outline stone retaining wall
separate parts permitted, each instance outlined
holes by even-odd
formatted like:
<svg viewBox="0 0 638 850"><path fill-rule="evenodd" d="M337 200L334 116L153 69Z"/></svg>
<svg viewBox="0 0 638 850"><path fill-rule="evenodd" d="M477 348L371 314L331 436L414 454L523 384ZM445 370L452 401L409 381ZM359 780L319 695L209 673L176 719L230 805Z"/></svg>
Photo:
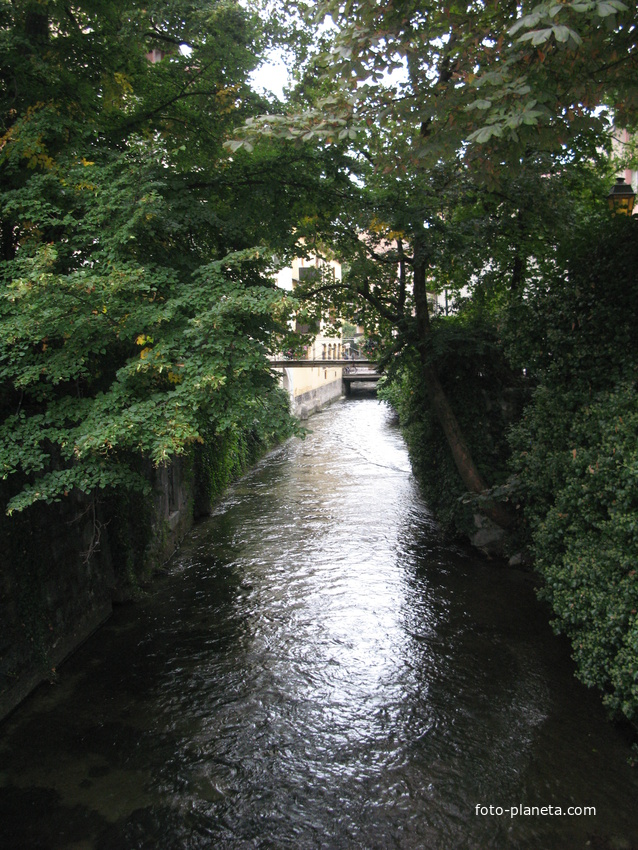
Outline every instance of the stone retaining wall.
<svg viewBox="0 0 638 850"><path fill-rule="evenodd" d="M301 419L305 419L325 406L331 403L343 395L343 384L340 376L338 379L311 390L295 397L292 404L293 413Z"/></svg>
<svg viewBox="0 0 638 850"><path fill-rule="evenodd" d="M100 502L73 492L62 502L50 505L36 504L22 513L0 518L0 719L7 715L41 682L55 679L57 666L111 615L113 602L130 596L132 585L147 580L153 569L169 558L193 522L193 478L187 461L178 460L165 468L155 469L148 465L147 474L153 494L120 501L113 499ZM135 539L143 549L134 564L129 564L117 538L123 538L125 548Z"/></svg>

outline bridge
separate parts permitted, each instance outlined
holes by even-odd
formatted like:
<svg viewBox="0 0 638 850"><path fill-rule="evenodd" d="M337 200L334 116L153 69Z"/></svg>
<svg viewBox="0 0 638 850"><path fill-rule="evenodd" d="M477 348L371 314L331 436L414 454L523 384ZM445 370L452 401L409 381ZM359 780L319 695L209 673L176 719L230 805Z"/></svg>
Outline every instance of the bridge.
<svg viewBox="0 0 638 850"><path fill-rule="evenodd" d="M309 359L274 359L270 361L271 366L279 368L285 367L286 368L303 368L356 367L363 366L376 368L376 362L365 359L317 359L313 360Z"/></svg>
<svg viewBox="0 0 638 850"><path fill-rule="evenodd" d="M278 368L343 368L342 379L346 396L350 395L352 383L377 383L381 376L374 361L363 359L301 360L280 359L270 361L272 366Z"/></svg>

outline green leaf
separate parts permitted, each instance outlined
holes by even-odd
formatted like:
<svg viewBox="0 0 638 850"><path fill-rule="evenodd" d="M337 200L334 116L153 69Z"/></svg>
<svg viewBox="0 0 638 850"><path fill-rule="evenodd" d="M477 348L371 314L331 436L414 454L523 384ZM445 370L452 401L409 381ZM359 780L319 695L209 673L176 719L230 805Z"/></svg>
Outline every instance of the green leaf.
<svg viewBox="0 0 638 850"><path fill-rule="evenodd" d="M492 105L492 101L487 99L481 99L474 102L466 106L466 110L470 110L474 109L485 110L489 109Z"/></svg>
<svg viewBox="0 0 638 850"><path fill-rule="evenodd" d="M558 42L567 42L570 38L580 43L582 41L578 35L572 30L566 26L562 25L558 26L554 26L552 29L554 36Z"/></svg>
<svg viewBox="0 0 638 850"><path fill-rule="evenodd" d="M613 2L613 0L607 0L607 2L598 2L596 8L597 14L601 17L612 15L619 11L626 11L628 7L623 2Z"/></svg>
<svg viewBox="0 0 638 850"><path fill-rule="evenodd" d="M533 46L537 46L544 43L549 40L554 31L553 27L537 30L526 33L517 40L522 43L530 40Z"/></svg>
<svg viewBox="0 0 638 850"><path fill-rule="evenodd" d="M483 144L493 137L500 137L502 134L502 128L497 125L490 125L473 132L473 133L468 136L468 141Z"/></svg>

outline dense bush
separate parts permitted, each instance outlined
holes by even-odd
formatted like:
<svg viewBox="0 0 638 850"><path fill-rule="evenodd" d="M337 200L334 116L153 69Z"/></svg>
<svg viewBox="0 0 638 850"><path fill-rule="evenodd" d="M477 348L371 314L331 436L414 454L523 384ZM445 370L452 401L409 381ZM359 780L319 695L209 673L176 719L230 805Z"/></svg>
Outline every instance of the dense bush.
<svg viewBox="0 0 638 850"><path fill-rule="evenodd" d="M586 223L561 250L566 260L558 264L554 279L538 282L514 308L503 329L511 358L531 371L539 385L520 423L512 430L512 464L530 532L536 566L545 583L541 592L554 609L556 630L569 635L580 679L604 691L606 704L632 718L638 716L638 588L636 574L638 559L638 404L636 400L637 355L633 340L638 319L638 242L633 221Z"/></svg>
<svg viewBox="0 0 638 850"><path fill-rule="evenodd" d="M526 517L531 526L533 550L537 568L545 581L541 594L550 602L556 616L554 627L571 638L579 676L587 685L594 685L607 692L606 702L631 718L638 712L638 562L638 403L633 382L599 393L592 402L578 403L578 395L540 387L523 421L514 432L514 444L527 449L518 452L516 463L521 482Z"/></svg>
<svg viewBox="0 0 638 850"><path fill-rule="evenodd" d="M535 546L538 568L546 578L544 592L557 615L561 629L571 637L581 678L588 684L613 689L607 698L609 704L633 717L638 707L638 585L636 556L638 552L638 404L633 385L624 385L580 410L570 429L571 447L565 463L561 464L563 481L554 494L554 502L535 533Z"/></svg>

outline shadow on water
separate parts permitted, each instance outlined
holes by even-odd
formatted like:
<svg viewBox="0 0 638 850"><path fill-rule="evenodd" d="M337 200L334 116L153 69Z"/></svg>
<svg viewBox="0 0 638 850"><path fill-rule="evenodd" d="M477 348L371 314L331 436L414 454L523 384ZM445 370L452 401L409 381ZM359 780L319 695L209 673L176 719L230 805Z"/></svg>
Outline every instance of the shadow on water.
<svg viewBox="0 0 638 850"><path fill-rule="evenodd" d="M627 745L605 718L598 698L576 682L566 645L550 633L546 611L537 603L530 577L474 558L442 540L410 474L406 451L388 408L370 397L340 403L309 421L312 434L279 448L233 488L212 517L195 528L150 597L137 605L118 608L111 621L62 668L59 684L40 688L0 729L0 846L13 850L196 850L203 848L474 848L627 850L638 846L637 779L627 763ZM511 815L512 806L595 806L596 816ZM477 814L477 805L511 810L500 815Z"/></svg>

